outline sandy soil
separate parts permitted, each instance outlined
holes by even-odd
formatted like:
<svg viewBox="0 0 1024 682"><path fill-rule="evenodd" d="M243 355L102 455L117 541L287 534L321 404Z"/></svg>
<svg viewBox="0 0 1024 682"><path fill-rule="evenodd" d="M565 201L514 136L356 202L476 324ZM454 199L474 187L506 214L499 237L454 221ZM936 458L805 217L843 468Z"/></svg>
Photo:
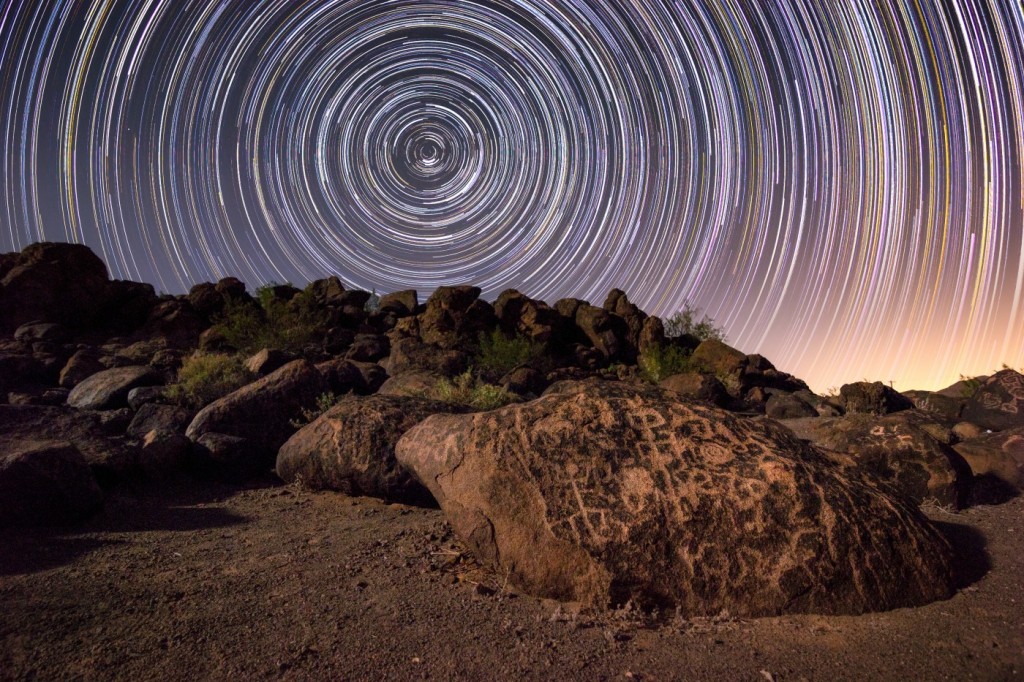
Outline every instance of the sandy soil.
<svg viewBox="0 0 1024 682"><path fill-rule="evenodd" d="M282 487L268 481L246 488L194 483L160 491L123 492L111 497L102 513L84 525L47 532L0 530L0 679L512 679L649 680L674 679L787 680L1021 680L1024 663L1024 498L958 513L930 512L960 547L965 585L953 599L921 608L855 617L804 616L749 620L728 618L686 620L669 613L654 618L625 611L594 617L571 607L521 596L471 562L453 538L441 512Z"/></svg>

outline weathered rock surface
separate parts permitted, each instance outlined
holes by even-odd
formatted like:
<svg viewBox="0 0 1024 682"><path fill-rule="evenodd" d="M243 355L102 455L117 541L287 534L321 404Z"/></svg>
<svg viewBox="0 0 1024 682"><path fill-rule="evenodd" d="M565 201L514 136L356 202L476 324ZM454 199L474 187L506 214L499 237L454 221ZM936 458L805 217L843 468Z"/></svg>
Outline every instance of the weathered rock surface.
<svg viewBox="0 0 1024 682"><path fill-rule="evenodd" d="M128 394L133 388L159 384L164 381L159 372L148 366L129 366L106 370L93 374L76 385L68 396L68 405L79 409L102 410L124 407L128 406Z"/></svg>
<svg viewBox="0 0 1024 682"><path fill-rule="evenodd" d="M795 394L781 393L772 393L766 401L765 412L767 417L775 419L786 419L810 417L818 416L818 410L812 405Z"/></svg>
<svg viewBox="0 0 1024 682"><path fill-rule="evenodd" d="M394 448L400 437L410 428L432 414L460 411L449 404L423 398L376 395L346 399L292 436L279 451L276 464L278 476L288 483L299 480L310 488L338 490L351 495L364 495L417 503L431 500L429 493L396 462Z"/></svg>
<svg viewBox="0 0 1024 682"><path fill-rule="evenodd" d="M258 380L208 405L198 413L186 431L186 436L197 442L203 434L214 433L246 439L254 457L269 469L279 448L297 430L290 422L300 417L302 410L314 406L318 397L329 389L326 381L315 366L304 360L297 360Z"/></svg>
<svg viewBox="0 0 1024 682"><path fill-rule="evenodd" d="M658 389L588 381L576 386L558 386L536 401L484 413L432 416L407 432L396 447L397 459L431 490L454 527L479 558L532 594L562 599L579 599L603 605L609 601L678 606L686 614L766 615L790 612L854 613L919 604L951 595L952 581L948 544L912 505L887 494L868 477L841 468L770 421L743 420L713 408L684 403Z"/></svg>
<svg viewBox="0 0 1024 682"><path fill-rule="evenodd" d="M1024 427L1024 375L1009 369L999 372L984 380L966 404L962 413L962 419L976 424L984 428L998 431Z"/></svg>
<svg viewBox="0 0 1024 682"><path fill-rule="evenodd" d="M37 526L69 523L85 518L102 504L103 497L95 478L81 453L70 443L63 441L12 441L0 439L0 515L0 527L17 526Z"/></svg>
<svg viewBox="0 0 1024 682"><path fill-rule="evenodd" d="M841 399L847 412L852 413L861 413L877 415L883 415L914 408L913 401L880 382L858 382L856 383L843 385L840 390Z"/></svg>
<svg viewBox="0 0 1024 682"><path fill-rule="evenodd" d="M693 372L688 372L667 377L659 383L661 387L675 392L687 398L704 401L722 407L728 403L730 398L725 386L715 376Z"/></svg>
<svg viewBox="0 0 1024 682"><path fill-rule="evenodd" d="M1018 428L983 435L957 444L953 447L969 464L976 476L993 476L1019 489L1024 491L1024 428Z"/></svg>
<svg viewBox="0 0 1024 682"><path fill-rule="evenodd" d="M800 437L823 449L850 455L856 467L890 483L902 494L919 503L931 499L941 504L958 508L965 505L969 494L972 475L970 468L961 456L917 421L907 417L912 412L902 412L879 418L855 413L840 418L787 420L782 422Z"/></svg>

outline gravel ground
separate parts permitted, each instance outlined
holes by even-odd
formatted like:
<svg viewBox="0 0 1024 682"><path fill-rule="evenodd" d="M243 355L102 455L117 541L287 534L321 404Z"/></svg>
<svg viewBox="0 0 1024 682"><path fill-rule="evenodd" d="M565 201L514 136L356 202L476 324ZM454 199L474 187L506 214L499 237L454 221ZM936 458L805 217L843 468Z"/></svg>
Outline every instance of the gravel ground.
<svg viewBox="0 0 1024 682"><path fill-rule="evenodd" d="M780 680L1018 680L1024 665L1024 498L953 514L929 510L959 548L965 584L952 599L923 607L855 617L796 616L764 619L684 619L675 614L581 613L575 606L528 598L474 564L451 534L442 512L329 493L312 493L266 481L243 488L208 484L183 484L157 491L123 491L110 497L102 514L74 528L0 531L0 679L381 679Z"/></svg>

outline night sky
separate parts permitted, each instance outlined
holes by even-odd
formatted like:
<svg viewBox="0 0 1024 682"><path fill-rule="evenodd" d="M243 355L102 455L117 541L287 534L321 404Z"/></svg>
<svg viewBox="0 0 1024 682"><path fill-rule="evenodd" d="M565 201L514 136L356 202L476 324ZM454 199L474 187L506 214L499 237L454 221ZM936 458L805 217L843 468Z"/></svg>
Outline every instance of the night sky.
<svg viewBox="0 0 1024 682"><path fill-rule="evenodd" d="M490 300L509 286L550 302L571 295L600 304L614 286L652 314L669 314L689 300L712 315L739 349L763 354L819 390L864 378L894 381L897 388L937 388L965 374L1024 364L1024 202L1020 166L1024 153L1024 7L1020 0L879 1L875 0L712 1L618 0L371 1L193 0L0 1L0 252L41 240L84 242L100 254L116 277L147 281L166 293L232 274L254 286L270 281L301 283L335 273L347 284L383 292L414 287L424 295L440 284L477 283Z"/></svg>

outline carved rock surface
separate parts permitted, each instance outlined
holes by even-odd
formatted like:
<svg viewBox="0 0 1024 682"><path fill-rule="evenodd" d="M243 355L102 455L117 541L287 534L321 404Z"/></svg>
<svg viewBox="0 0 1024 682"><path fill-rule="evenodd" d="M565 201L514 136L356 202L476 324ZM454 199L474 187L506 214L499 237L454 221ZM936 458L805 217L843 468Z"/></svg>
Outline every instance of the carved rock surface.
<svg viewBox="0 0 1024 682"><path fill-rule="evenodd" d="M790 612L853 613L920 604L952 594L952 576L948 543L909 502L888 495L870 477L842 468L771 421L743 420L719 409L684 403L663 390L611 382L587 382L557 387L538 400L485 413L431 416L405 434L396 447L398 461L427 486L476 556L534 595L600 604L634 602L680 608L687 614L769 615Z"/></svg>
<svg viewBox="0 0 1024 682"><path fill-rule="evenodd" d="M939 434L920 418L922 414L915 411L905 411L879 418L863 414L849 414L841 418L788 420L783 422L801 437L824 449L850 455L855 466L891 483L901 493L918 503L927 499L958 508L965 505L971 484L972 470L958 453L935 436Z"/></svg>
<svg viewBox="0 0 1024 682"><path fill-rule="evenodd" d="M1024 427L1024 376L1013 370L1003 370L986 379L967 402L962 413L962 419L988 429L995 431Z"/></svg>
<svg viewBox="0 0 1024 682"><path fill-rule="evenodd" d="M133 388L163 383L163 378L160 373L148 366L128 366L106 370L93 374L76 385L71 391L68 397L68 405L80 409L103 410L128 406L128 394Z"/></svg>

